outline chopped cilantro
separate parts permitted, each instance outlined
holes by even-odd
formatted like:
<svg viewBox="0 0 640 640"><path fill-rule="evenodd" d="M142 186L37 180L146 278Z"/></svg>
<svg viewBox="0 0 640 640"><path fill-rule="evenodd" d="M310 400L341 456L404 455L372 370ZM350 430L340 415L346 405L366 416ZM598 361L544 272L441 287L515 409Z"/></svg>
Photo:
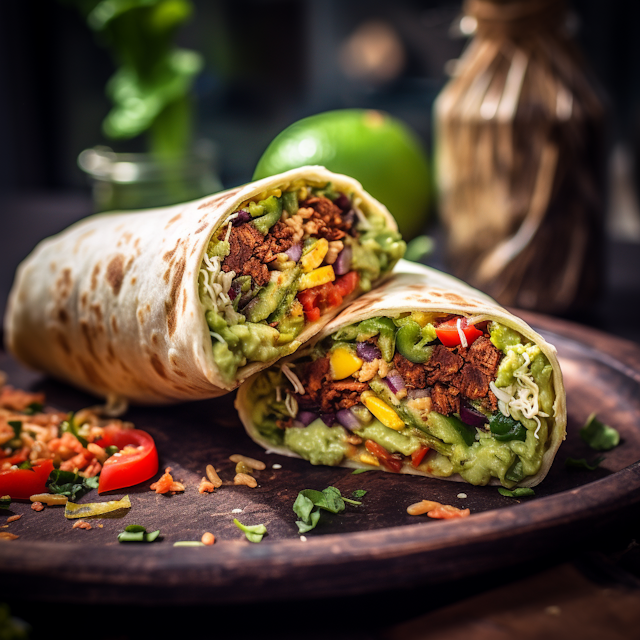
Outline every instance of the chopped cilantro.
<svg viewBox="0 0 640 640"><path fill-rule="evenodd" d="M68 496L70 502L74 502L92 489L98 488L99 480L98 476L87 478L81 477L78 472L63 471L59 469L54 469L49 476L46 482L46 486L51 493Z"/></svg>
<svg viewBox="0 0 640 640"><path fill-rule="evenodd" d="M534 496L535 494L534 490L530 488L526 488L522 487L511 490L501 487L497 491L502 495L508 497L516 498L523 497Z"/></svg>
<svg viewBox="0 0 640 640"><path fill-rule="evenodd" d="M293 506L293 511L300 519L296 523L301 534L309 531L315 528L320 518L320 509L336 514L345 510L345 502L356 505L363 504L360 502L342 497L339 489L331 486L321 492L316 490L308 489L304 490L299 493Z"/></svg>
<svg viewBox="0 0 640 640"><path fill-rule="evenodd" d="M567 468L579 470L587 470L592 471L596 470L605 457L601 456L592 461L591 463L587 462L584 458L580 459L576 459L569 457L565 460L565 465Z"/></svg>
<svg viewBox="0 0 640 640"><path fill-rule="evenodd" d="M617 430L605 424L598 420L595 413L592 413L587 420L584 427L580 431L581 438L588 446L597 451L608 451L618 446L620 439L620 435Z"/></svg>
<svg viewBox="0 0 640 640"><path fill-rule="evenodd" d="M365 496L367 492L367 490L360 489L352 492L352 497L355 498L361 498Z"/></svg>

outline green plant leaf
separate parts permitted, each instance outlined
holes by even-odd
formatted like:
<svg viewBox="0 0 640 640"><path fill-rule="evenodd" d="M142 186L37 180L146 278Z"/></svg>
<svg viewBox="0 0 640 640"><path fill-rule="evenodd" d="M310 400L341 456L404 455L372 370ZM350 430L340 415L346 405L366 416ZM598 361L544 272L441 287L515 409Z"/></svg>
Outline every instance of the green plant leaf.
<svg viewBox="0 0 640 640"><path fill-rule="evenodd" d="M615 429L605 424L598 420L595 413L591 413L584 426L580 431L581 438L588 446L597 451L608 451L616 447L620 442L620 433Z"/></svg>
<svg viewBox="0 0 640 640"><path fill-rule="evenodd" d="M253 543L259 543L267 532L265 524L253 525L248 526L241 523L235 518L233 521L235 525L245 533L247 540Z"/></svg>
<svg viewBox="0 0 640 640"><path fill-rule="evenodd" d="M352 492L352 497L355 498L360 498L364 497L367 493L367 490L360 489Z"/></svg>
<svg viewBox="0 0 640 640"><path fill-rule="evenodd" d="M565 460L565 466L568 468L578 470L587 470L592 471L596 470L605 457L601 456L592 461L591 463L587 462L584 458L580 459L576 459L569 457Z"/></svg>
<svg viewBox="0 0 640 640"><path fill-rule="evenodd" d="M534 496L535 494L534 490L530 488L526 488L522 487L511 490L501 487L497 489L501 495L514 498Z"/></svg>

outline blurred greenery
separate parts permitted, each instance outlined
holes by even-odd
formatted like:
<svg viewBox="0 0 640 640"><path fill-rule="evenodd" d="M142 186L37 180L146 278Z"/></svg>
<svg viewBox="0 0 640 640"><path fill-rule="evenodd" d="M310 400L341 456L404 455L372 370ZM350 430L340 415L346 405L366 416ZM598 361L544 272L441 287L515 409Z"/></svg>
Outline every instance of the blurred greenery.
<svg viewBox="0 0 640 640"><path fill-rule="evenodd" d="M76 7L96 34L100 43L109 50L118 68L107 84L106 93L114 105L103 122L103 132L111 139L128 139L147 133L150 152L162 156L180 156L189 150L192 141L193 107L190 91L194 81L203 66L202 58L197 52L176 47L174 41L177 31L194 14L191 0L60 0Z"/></svg>

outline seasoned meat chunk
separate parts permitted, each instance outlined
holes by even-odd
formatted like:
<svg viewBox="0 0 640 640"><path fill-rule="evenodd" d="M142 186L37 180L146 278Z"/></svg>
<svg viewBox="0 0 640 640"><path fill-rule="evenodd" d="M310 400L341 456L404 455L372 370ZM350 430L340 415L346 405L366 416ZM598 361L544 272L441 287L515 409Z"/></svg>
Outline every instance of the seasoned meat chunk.
<svg viewBox="0 0 640 640"><path fill-rule="evenodd" d="M268 282L270 277L267 265L254 256L255 250L265 244L264 236L251 224L247 223L232 228L229 239L230 247L230 253L224 260L222 264L222 270L226 272L233 271L238 275L250 275L256 285L262 286ZM226 225L220 232L218 237L224 239L226 231Z"/></svg>
<svg viewBox="0 0 640 640"><path fill-rule="evenodd" d="M495 376L500 361L502 357L502 352L492 344L489 338L483 336L478 338L470 345L464 358L467 363L476 367L489 376Z"/></svg>
<svg viewBox="0 0 640 640"><path fill-rule="evenodd" d="M359 382L351 377L337 381L329 380L329 359L325 357L316 360L306 365L298 374L306 392L305 395L299 397L299 405L304 406L318 406L322 413L329 413L353 406L359 402L360 394L368 388L368 384Z"/></svg>
<svg viewBox="0 0 640 640"><path fill-rule="evenodd" d="M459 411L459 399L456 388L448 387L438 381L433 388L431 394L431 398L433 410L443 415L448 415Z"/></svg>
<svg viewBox="0 0 640 640"><path fill-rule="evenodd" d="M300 208L311 208L314 212L310 218L316 233L330 241L336 241L342 239L351 228L352 224L350 220L343 219L341 209L327 198L313 196L300 203Z"/></svg>
<svg viewBox="0 0 640 640"><path fill-rule="evenodd" d="M400 374L407 388L420 389L426 388L427 384L427 376L426 371L423 365L413 363L399 353L398 351L394 356L393 363Z"/></svg>
<svg viewBox="0 0 640 640"><path fill-rule="evenodd" d="M465 397L473 400L485 397L489 391L489 384L491 377L483 372L478 368L469 364L465 364L461 371L460 376L458 376L452 381L452 385L459 390L461 394Z"/></svg>
<svg viewBox="0 0 640 640"><path fill-rule="evenodd" d="M464 364L463 358L448 348L442 345L437 345L425 366L427 373L427 384L432 385L438 382L446 382L450 383Z"/></svg>
<svg viewBox="0 0 640 640"><path fill-rule="evenodd" d="M287 251L294 243L295 230L281 221L278 221L271 229L254 251L254 256L264 263L267 264L275 260L277 254Z"/></svg>

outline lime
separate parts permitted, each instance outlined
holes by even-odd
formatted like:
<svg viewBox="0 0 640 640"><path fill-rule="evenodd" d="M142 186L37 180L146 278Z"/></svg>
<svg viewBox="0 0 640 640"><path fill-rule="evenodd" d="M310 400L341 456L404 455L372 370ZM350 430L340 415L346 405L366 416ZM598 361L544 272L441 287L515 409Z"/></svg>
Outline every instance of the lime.
<svg viewBox="0 0 640 640"><path fill-rule="evenodd" d="M253 178L259 179L305 165L322 165L335 172L346 174L358 180L369 193L386 205L397 221L401 232L407 240L418 234L426 223L431 195L431 182L428 161L421 144L415 133L399 120L385 113L373 110L348 109L325 112L305 118L289 126L272 141L258 163Z"/></svg>

